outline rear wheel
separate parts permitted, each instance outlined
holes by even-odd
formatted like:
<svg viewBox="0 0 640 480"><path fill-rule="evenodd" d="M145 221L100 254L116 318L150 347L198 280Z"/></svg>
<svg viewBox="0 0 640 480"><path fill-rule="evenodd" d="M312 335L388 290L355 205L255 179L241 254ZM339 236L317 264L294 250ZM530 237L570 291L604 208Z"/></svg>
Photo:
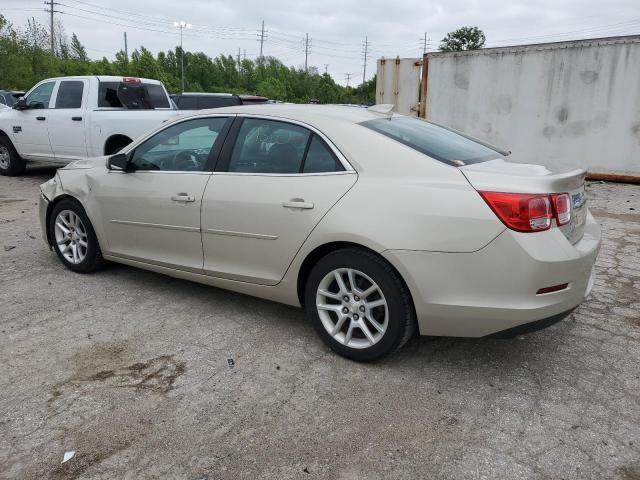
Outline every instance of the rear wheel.
<svg viewBox="0 0 640 480"><path fill-rule="evenodd" d="M9 176L15 176L23 174L26 167L26 163L18 154L10 140L6 137L2 136L0 139L0 175Z"/></svg>
<svg viewBox="0 0 640 480"><path fill-rule="evenodd" d="M372 361L393 353L404 345L415 330L416 322L409 291L395 270L382 258L372 252L356 249L343 249L331 253L324 257L315 265L308 278L305 293L305 303L307 314L321 337L333 350L346 357L358 361Z"/></svg>
<svg viewBox="0 0 640 480"><path fill-rule="evenodd" d="M50 217L49 227L55 250L58 257L67 268L77 273L88 273L98 270L105 264L98 241L92 226L81 205L72 199L64 199L55 205Z"/></svg>

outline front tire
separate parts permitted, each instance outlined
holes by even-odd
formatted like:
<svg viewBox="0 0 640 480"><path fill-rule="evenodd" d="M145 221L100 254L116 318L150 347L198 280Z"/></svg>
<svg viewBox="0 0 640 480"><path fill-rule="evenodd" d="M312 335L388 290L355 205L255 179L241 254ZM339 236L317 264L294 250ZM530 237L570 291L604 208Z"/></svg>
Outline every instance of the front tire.
<svg viewBox="0 0 640 480"><path fill-rule="evenodd" d="M0 139L0 175L7 176L16 176L21 175L24 173L26 166L26 162L18 154L10 140L6 137L2 136Z"/></svg>
<svg viewBox="0 0 640 480"><path fill-rule="evenodd" d="M104 266L104 261L95 232L83 208L77 201L68 198L62 200L55 205L49 219L49 230L54 249L59 259L68 269L78 273L90 273L98 270Z"/></svg>
<svg viewBox="0 0 640 480"><path fill-rule="evenodd" d="M402 347L414 333L416 325L415 315L409 291L397 272L381 257L365 250L348 248L329 253L314 266L307 280L305 292L305 306L307 314L319 335L328 346L341 355L356 361L366 362L376 360L393 353Z"/></svg>

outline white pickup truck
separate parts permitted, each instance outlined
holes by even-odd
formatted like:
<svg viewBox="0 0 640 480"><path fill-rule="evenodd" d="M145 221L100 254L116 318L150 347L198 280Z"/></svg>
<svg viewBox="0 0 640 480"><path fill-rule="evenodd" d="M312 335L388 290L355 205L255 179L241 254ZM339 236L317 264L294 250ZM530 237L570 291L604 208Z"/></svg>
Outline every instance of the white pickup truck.
<svg viewBox="0 0 640 480"><path fill-rule="evenodd" d="M78 76L46 79L38 83L9 109L0 109L0 175L19 175L24 172L26 161L51 161L64 163L95 156L108 155L116 152L144 133L171 118L181 114L175 107L161 82L155 80L127 77L101 76Z"/></svg>

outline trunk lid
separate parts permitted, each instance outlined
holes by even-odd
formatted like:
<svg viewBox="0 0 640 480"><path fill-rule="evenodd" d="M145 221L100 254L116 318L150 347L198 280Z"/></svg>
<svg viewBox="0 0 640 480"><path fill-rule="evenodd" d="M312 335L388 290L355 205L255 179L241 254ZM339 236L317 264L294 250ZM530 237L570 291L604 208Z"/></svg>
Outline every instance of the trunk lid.
<svg viewBox="0 0 640 480"><path fill-rule="evenodd" d="M498 159L465 166L458 168L477 191L543 194L568 193L571 199L571 219L568 224L558 227L572 244L577 243L583 236L587 210L584 184L586 172L582 169L578 169L563 173L554 173L543 166L531 164L521 164L509 162L502 159Z"/></svg>

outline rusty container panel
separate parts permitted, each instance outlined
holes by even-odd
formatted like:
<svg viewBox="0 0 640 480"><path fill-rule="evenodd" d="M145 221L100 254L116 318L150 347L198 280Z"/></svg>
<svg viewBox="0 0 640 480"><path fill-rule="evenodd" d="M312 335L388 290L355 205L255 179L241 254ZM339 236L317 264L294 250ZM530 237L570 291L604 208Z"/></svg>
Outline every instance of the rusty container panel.
<svg viewBox="0 0 640 480"><path fill-rule="evenodd" d="M376 104L395 104L394 112L414 116L418 116L420 106L419 101L421 74L421 59L417 58L383 58L378 60L377 67Z"/></svg>

